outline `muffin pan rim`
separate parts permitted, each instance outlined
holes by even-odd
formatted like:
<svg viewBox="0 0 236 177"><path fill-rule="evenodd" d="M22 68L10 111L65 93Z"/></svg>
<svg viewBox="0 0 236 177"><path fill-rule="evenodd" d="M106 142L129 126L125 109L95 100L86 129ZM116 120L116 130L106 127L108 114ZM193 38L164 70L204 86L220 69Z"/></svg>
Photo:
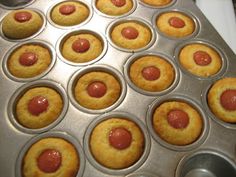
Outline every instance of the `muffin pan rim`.
<svg viewBox="0 0 236 177"><path fill-rule="evenodd" d="M151 148L149 157L138 169L130 173L147 172L151 172L155 175L162 177L174 177L175 172L178 162L184 155L203 148L211 148L219 150L236 160L236 146L235 131L232 129L226 129L214 121L206 114L210 123L209 134L204 143L192 150L187 151L177 151L171 150L161 145L155 141L151 135ZM2 124L0 124L1 144L2 150L0 154L2 164L0 170L7 176L14 176L15 160L18 155L19 147L21 147L33 136L37 134L30 134L20 131L13 126L6 111L9 99L15 91L25 83L15 82L7 77L1 69L0 79L2 94L0 97L2 114ZM188 0L176 0L176 3L171 6L166 8L187 9L196 17L199 23L199 33L191 39L200 38L208 40L220 48L228 59L228 65L225 73L220 77L229 76L236 77L235 67L236 63L234 59L236 56L212 26L203 15L200 10L196 7L192 1ZM68 131L79 140L83 146L83 135L86 127L94 118L97 114L88 114L75 108L69 99L69 107L64 119L56 126L51 130L58 129ZM149 104L154 101L155 96L147 96L136 92L128 86L126 81L127 91L126 96L119 106L113 110L130 112L138 117L145 124L146 130L146 112ZM178 86L170 94L181 94L186 95L195 100L202 105L201 95L209 80L203 80L193 79L188 75L184 74L179 67L180 79ZM44 78L51 79L59 83L67 90L67 86L70 76L78 69L83 67L71 65L66 65L58 56L56 62L51 73L50 71ZM135 52L128 53L115 49L107 40L108 50L105 56L95 64L106 64L115 68L124 76L123 71L123 66L127 58ZM176 62L174 58L174 50L176 45L184 41L169 39L161 35L153 27L156 38L154 45L147 49L148 51L159 52L172 56L174 64ZM48 22L44 30L40 35L36 36L36 39L40 39L50 42L56 50L56 41L63 33L70 30L56 28ZM94 12L91 21L84 26L102 34L107 38L106 31L107 26L113 19L105 18ZM148 8L137 2L138 8L129 17L135 16L140 17L151 24L151 21L155 11L164 10L162 9ZM92 176L96 177L105 176L116 176L112 174L106 174L96 168L86 161L86 168L83 176L86 177ZM59 0L48 1L40 0L36 0L29 7L35 8L41 10L45 15L51 4ZM2 59L9 48L15 44L12 42L0 37L1 43L0 50ZM0 17L0 22L7 10L0 7L2 14ZM117 56L115 61L112 56ZM97 22L95 28L92 26ZM91 0L84 0L90 3ZM5 162L7 158L8 163Z"/></svg>
<svg viewBox="0 0 236 177"><path fill-rule="evenodd" d="M138 4L139 3L144 6L148 8L157 9L162 9L167 8L173 6L176 2L178 0L172 0L169 4L165 5L158 6L150 5L146 3L141 0L138 0Z"/></svg>
<svg viewBox="0 0 236 177"><path fill-rule="evenodd" d="M132 172L139 168L146 160L147 159L150 152L151 146L151 138L149 134L147 129L142 121L134 115L130 113L121 111L113 111L115 112L111 112L103 114L95 118L88 126L83 138L84 140L85 153L86 157L87 157L89 162L96 168L105 173L113 175L127 175L127 174ZM91 152L89 146L89 142L90 136L94 128L100 123L104 121L114 117L132 121L139 127L142 132L144 136L145 142L145 147L143 153L139 159L132 165L126 168L120 169L112 169L104 166L98 162L96 161Z"/></svg>
<svg viewBox="0 0 236 177"><path fill-rule="evenodd" d="M136 172L129 174L126 176L124 177L160 177L156 174L144 171L141 172Z"/></svg>

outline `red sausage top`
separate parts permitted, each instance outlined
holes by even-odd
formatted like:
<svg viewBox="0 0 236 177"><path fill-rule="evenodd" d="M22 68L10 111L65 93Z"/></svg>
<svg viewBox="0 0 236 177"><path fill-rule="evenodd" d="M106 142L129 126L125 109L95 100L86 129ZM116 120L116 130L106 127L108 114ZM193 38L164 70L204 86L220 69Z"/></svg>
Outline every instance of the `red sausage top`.
<svg viewBox="0 0 236 177"><path fill-rule="evenodd" d="M68 5L70 4L66 5L62 5L59 9L59 12L64 15L69 15L73 13L73 11L74 13L76 9L74 5Z"/></svg>
<svg viewBox="0 0 236 177"><path fill-rule="evenodd" d="M225 91L221 94L220 98L220 102L223 107L224 108L229 111L235 111L236 109L236 90L232 90L230 89Z"/></svg>
<svg viewBox="0 0 236 177"><path fill-rule="evenodd" d="M193 58L196 64L201 66L205 66L210 64L212 60L210 56L207 52L203 51L198 51L193 54Z"/></svg>
<svg viewBox="0 0 236 177"><path fill-rule="evenodd" d="M15 13L14 18L15 20L21 23L28 21L32 18L32 14L30 12L22 11L23 12L19 12Z"/></svg>
<svg viewBox="0 0 236 177"><path fill-rule="evenodd" d="M183 28L185 25L185 23L181 18L177 17L171 17L168 22L169 22L170 25L175 28Z"/></svg>
<svg viewBox="0 0 236 177"><path fill-rule="evenodd" d="M33 115L37 116L43 112L47 110L49 104L47 99L45 97L41 96L37 96L33 98L29 101L28 106L28 111Z"/></svg>
<svg viewBox="0 0 236 177"><path fill-rule="evenodd" d="M167 118L168 123L174 128L179 129L186 128L188 126L189 122L189 118L187 113L181 110L179 110L175 109L177 110L172 110L168 113Z"/></svg>
<svg viewBox="0 0 236 177"><path fill-rule="evenodd" d="M112 129L109 135L109 139L110 145L114 147L115 148L120 150L125 149L129 147L132 141L132 135L129 130L128 130L124 128L115 128L113 129Z"/></svg>
<svg viewBox="0 0 236 177"><path fill-rule="evenodd" d="M46 149L41 153L37 159L37 164L39 169L42 171L46 173L52 173L58 170L61 165L61 161L62 161L61 155L59 151L52 149Z"/></svg>
<svg viewBox="0 0 236 177"><path fill-rule="evenodd" d="M87 93L92 97L99 98L105 95L107 90L107 89L106 85L102 82L98 81L95 81L88 85L87 89Z"/></svg>
<svg viewBox="0 0 236 177"><path fill-rule="evenodd" d="M120 7L124 6L126 4L126 0L111 0L111 1L115 6Z"/></svg>
<svg viewBox="0 0 236 177"><path fill-rule="evenodd" d="M154 66L150 66L143 68L142 72L142 76L147 80L151 81L156 80L160 77L160 73L161 74L159 69Z"/></svg>
<svg viewBox="0 0 236 177"><path fill-rule="evenodd" d="M139 34L138 30L133 27L127 27L123 28L121 32L122 36L128 39L136 39L137 38Z"/></svg>
<svg viewBox="0 0 236 177"><path fill-rule="evenodd" d="M81 38L77 39L77 40L73 42L72 47L72 49L76 52L81 53L85 52L90 48L90 44L88 40L86 39Z"/></svg>
<svg viewBox="0 0 236 177"><path fill-rule="evenodd" d="M30 66L36 63L38 59L36 54L32 52L26 52L22 54L19 59L20 64L24 66Z"/></svg>

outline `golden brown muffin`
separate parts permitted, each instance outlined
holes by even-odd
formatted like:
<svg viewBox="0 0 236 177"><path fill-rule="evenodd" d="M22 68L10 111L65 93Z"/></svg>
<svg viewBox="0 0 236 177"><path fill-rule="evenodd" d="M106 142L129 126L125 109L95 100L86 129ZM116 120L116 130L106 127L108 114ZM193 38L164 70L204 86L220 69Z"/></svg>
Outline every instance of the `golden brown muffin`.
<svg viewBox="0 0 236 177"><path fill-rule="evenodd" d="M63 102L61 97L59 93L57 93L54 89L47 87L37 87L27 90L23 95L17 102L16 107L16 118L19 123L23 126L28 128L35 129L46 127L57 119L61 112L63 107Z"/></svg>
<svg viewBox="0 0 236 177"><path fill-rule="evenodd" d="M143 134L139 127L132 121L126 119L120 118L110 118L100 123L94 128L90 137L90 149L95 159L102 165L108 168L117 169L121 169L126 168L132 165L139 160L143 153L145 143Z"/></svg>
<svg viewBox="0 0 236 177"><path fill-rule="evenodd" d="M173 67L169 62L162 58L157 56L153 56L149 55L151 56L144 56L135 60L135 62L130 66L129 73L130 78L133 83L138 87L147 91L155 92L159 92L164 90L168 88L173 82L175 78L175 71Z"/></svg>
<svg viewBox="0 0 236 177"><path fill-rule="evenodd" d="M180 38L189 36L190 35L195 31L195 24L191 17L190 17L183 13L179 12L174 12L174 11L172 12L168 12L162 13L157 17L156 21L156 25L159 30L166 35L170 37Z"/></svg>
<svg viewBox="0 0 236 177"><path fill-rule="evenodd" d="M83 63L91 61L97 58L102 52L104 47L102 41L96 36L92 34L87 33L83 33L83 34L72 35L63 43L61 52L64 58L72 62L79 63Z"/></svg>
<svg viewBox="0 0 236 177"><path fill-rule="evenodd" d="M52 9L51 14L51 18L53 22L59 25L64 26L70 26L77 25L85 21L88 17L90 13L89 9L88 8L84 3L76 1L65 1L67 2L62 2L58 4Z"/></svg>
<svg viewBox="0 0 236 177"><path fill-rule="evenodd" d="M129 49L138 49L142 48L146 46L150 43L152 36L150 29L147 26L136 21L131 21L129 22L124 22L120 24L114 26L114 27L111 32L111 38L114 43L118 46L122 48Z"/></svg>
<svg viewBox="0 0 236 177"><path fill-rule="evenodd" d="M178 101L168 101L170 102L165 102L161 104L161 105L157 107L153 115L153 126L156 133L165 141L171 144L176 145L187 145L192 143L197 140L197 139L201 134L203 127L203 121L201 116L195 108L186 103Z"/></svg>
<svg viewBox="0 0 236 177"><path fill-rule="evenodd" d="M110 106L116 102L120 96L121 92L121 87L119 81L112 75L105 72L96 71L92 72L89 72L80 77L77 82L75 86L74 93L76 101L82 106L89 109L93 109L97 110L106 108Z"/></svg>
<svg viewBox="0 0 236 177"><path fill-rule="evenodd" d="M188 44L181 49L179 56L179 60L181 65L187 70L191 73L197 76L206 77L207 77L211 76L215 74L221 69L222 63L221 57L219 55L214 49L204 44Z"/></svg>
<svg viewBox="0 0 236 177"><path fill-rule="evenodd" d="M211 87L207 96L208 100L208 104L211 110L216 117L225 122L232 123L236 123L236 78L222 78L214 83L212 87Z"/></svg>
<svg viewBox="0 0 236 177"><path fill-rule="evenodd" d="M174 0L140 0L143 2L147 4L152 6L159 7L164 6L169 4Z"/></svg>
<svg viewBox="0 0 236 177"><path fill-rule="evenodd" d="M98 10L105 14L113 16L116 16L123 15L129 12L133 7L133 1L131 0L97 0L96 2L96 6Z"/></svg>
<svg viewBox="0 0 236 177"><path fill-rule="evenodd" d="M16 39L21 39L26 38L31 36L39 31L43 24L43 20L41 16L36 12L32 10L22 9L20 10L15 10L11 12L6 16L4 18L2 22L2 30L4 35L9 38Z"/></svg>
<svg viewBox="0 0 236 177"><path fill-rule="evenodd" d="M79 155L77 151L73 145L67 141L61 138L43 138L32 145L28 150L24 157L22 164L22 175L25 177L34 177L38 176L43 177L75 177L79 169L80 163L79 159Z"/></svg>
<svg viewBox="0 0 236 177"><path fill-rule="evenodd" d="M37 44L26 44L19 47L15 50L14 50L10 56L7 61L7 66L10 73L14 76L20 78L31 78L36 76L46 71L51 63L52 59L49 49Z"/></svg>

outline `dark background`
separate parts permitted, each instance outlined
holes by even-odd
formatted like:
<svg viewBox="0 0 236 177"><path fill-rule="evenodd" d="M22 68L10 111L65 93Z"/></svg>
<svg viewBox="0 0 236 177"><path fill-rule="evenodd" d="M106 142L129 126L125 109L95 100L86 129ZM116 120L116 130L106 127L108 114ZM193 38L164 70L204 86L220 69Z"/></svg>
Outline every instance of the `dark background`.
<svg viewBox="0 0 236 177"><path fill-rule="evenodd" d="M233 0L234 7L235 13L236 15L236 0Z"/></svg>

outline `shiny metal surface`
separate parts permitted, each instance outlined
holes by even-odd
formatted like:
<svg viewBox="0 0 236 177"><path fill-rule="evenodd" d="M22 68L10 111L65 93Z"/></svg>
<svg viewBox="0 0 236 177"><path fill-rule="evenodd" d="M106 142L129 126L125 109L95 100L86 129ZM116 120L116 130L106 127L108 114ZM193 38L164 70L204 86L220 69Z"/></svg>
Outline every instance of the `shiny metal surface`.
<svg viewBox="0 0 236 177"><path fill-rule="evenodd" d="M29 4L5 8L7 2L16 2L18 1L0 1L4 5L0 6L0 22L10 9L25 7L39 10L45 18L45 25L39 33L33 37L33 40L46 42L56 50L56 56L55 63L49 71L37 79L48 80L58 84L65 90L66 95L70 95L71 79L77 71L78 72L86 66L82 65L76 65L67 63L62 59L58 49L61 39L72 31L76 31L83 29L92 31L104 37L104 45L108 45L104 55L93 63L87 64L94 67L98 65L105 65L109 68L115 68L123 78L126 89L125 94L121 102L112 109L105 112L100 112L94 113L83 111L76 106L68 98L68 108L60 122L46 131L50 132L55 131L63 132L72 136L80 143L85 151L88 151L88 147L84 143L88 126L96 119L106 113L121 112L133 115L137 119L145 126L150 137L150 150L147 157L138 167L125 173L112 173L112 171L101 170L93 165L85 154L85 164L83 176L80 171L78 176L89 177L109 177L113 176L122 177L126 175L131 175L140 174L144 177L174 177L176 173L176 169L181 159L187 155L207 149L211 152L216 150L231 158L232 163L235 164L236 158L236 134L235 125L229 126L225 126L214 120L208 109L205 99L205 94L210 85L216 80L222 77L232 76L236 78L236 56L219 35L197 7L193 1L189 0L176 0L169 6L159 9L155 8L151 8L140 1L136 1L136 7L133 12L121 19L141 19L151 25L155 38L152 45L143 52L161 54L167 57L176 67L179 72L178 81L172 89L163 95L153 95L143 94L137 91L129 84L125 76L125 69L127 60L135 55L142 54L143 51L123 51L118 48L113 46L109 41L109 33L107 33L110 24L119 19L99 14L95 8L93 0L85 0L83 1L91 7L92 14L90 20L78 27L64 28L59 28L50 22L49 10L53 5L62 1L58 0L38 0L30 1ZM207 131L199 144L190 148L183 149L167 148L153 138L152 133L146 121L147 114L152 104L163 96L169 97L176 94L181 99L186 97L191 99L205 116ZM38 136L48 136L40 132L31 132L23 131L15 126L10 117L8 111L12 96L18 93L25 84L31 84L32 81L22 81L14 79L5 72L5 56L17 45L24 41L16 40L9 40L1 35L0 40L0 111L0 173L7 177L14 177L19 175L20 163L17 159L22 158L22 153L30 140ZM190 41L201 41L209 43L219 50L224 64L220 73L210 79L203 79L195 77L184 71L178 65L178 53L179 47ZM177 39L169 38L161 34L157 31L153 20L158 13L171 10L186 11L193 16L198 26L196 33L188 39ZM211 177L209 173L204 173ZM195 173L201 173L201 170Z"/></svg>
<svg viewBox="0 0 236 177"><path fill-rule="evenodd" d="M4 8L11 9L16 9L20 7L23 8L21 7L25 7L30 4L33 3L34 0L1 0L0 2L0 6Z"/></svg>
<svg viewBox="0 0 236 177"><path fill-rule="evenodd" d="M224 177L222 176L232 177L236 176L236 164L229 158L220 152L208 150L202 150L204 151L195 152L190 155L187 156L182 159L181 160L177 168L176 173L176 177Z"/></svg>

